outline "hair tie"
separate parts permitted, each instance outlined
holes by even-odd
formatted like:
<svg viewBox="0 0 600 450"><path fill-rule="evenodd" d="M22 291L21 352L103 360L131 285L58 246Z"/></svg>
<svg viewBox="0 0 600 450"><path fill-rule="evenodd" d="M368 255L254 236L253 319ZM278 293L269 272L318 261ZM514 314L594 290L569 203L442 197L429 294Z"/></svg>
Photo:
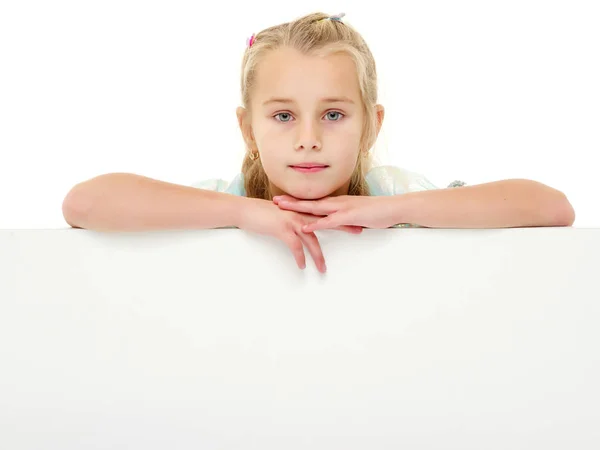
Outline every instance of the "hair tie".
<svg viewBox="0 0 600 450"><path fill-rule="evenodd" d="M342 22L341 19L346 15L343 12L336 15L334 15L321 19L317 20L319 21L326 20L330 20L335 21Z"/></svg>
<svg viewBox="0 0 600 450"><path fill-rule="evenodd" d="M336 15L332 16L329 17L330 20L340 21L341 23L341 19L345 16L345 12L344 14L343 12Z"/></svg>

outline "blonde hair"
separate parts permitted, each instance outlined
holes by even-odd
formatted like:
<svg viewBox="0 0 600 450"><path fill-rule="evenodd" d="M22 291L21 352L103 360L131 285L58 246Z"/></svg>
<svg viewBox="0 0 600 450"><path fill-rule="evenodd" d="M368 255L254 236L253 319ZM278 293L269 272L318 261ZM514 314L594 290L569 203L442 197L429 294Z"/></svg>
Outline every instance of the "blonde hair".
<svg viewBox="0 0 600 450"><path fill-rule="evenodd" d="M277 25L263 30L256 35L251 46L246 49L242 62L241 79L241 91L243 107L250 112L250 94L255 82L257 65L266 53L281 47L293 48L305 54L324 56L334 53L345 53L353 59L356 67L361 94L365 119L361 136L359 157L350 181L349 195L370 195L365 176L371 165L371 157L369 151L374 144L377 136L377 119L374 107L377 102L377 77L375 60L362 36L349 25L335 20L322 20L331 16L319 12L306 15L294 21ZM250 156L251 149L246 152L242 165L246 195L250 197L271 200L269 181L259 158L254 160Z"/></svg>

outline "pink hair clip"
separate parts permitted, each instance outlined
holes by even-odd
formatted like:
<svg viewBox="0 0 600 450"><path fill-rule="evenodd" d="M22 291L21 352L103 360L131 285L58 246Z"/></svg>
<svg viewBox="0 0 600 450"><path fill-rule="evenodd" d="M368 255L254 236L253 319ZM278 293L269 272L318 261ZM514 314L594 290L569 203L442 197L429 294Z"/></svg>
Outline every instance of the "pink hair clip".
<svg viewBox="0 0 600 450"><path fill-rule="evenodd" d="M255 34L251 34L253 35L251 37L247 39L247 47L250 48L253 44L255 41Z"/></svg>

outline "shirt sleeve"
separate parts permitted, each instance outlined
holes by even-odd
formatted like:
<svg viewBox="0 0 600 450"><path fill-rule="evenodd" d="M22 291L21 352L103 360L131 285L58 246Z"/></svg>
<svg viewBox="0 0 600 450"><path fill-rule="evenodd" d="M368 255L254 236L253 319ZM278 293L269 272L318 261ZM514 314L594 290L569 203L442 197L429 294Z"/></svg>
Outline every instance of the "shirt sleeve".
<svg viewBox="0 0 600 450"><path fill-rule="evenodd" d="M214 191L220 192L224 192L227 188L229 184L226 180L222 179L209 179L205 180L201 180L193 182L191 186L196 188Z"/></svg>
<svg viewBox="0 0 600 450"><path fill-rule="evenodd" d="M420 173L402 168L393 166L379 166L370 170L366 176L366 178L371 194L375 196L396 195L412 192L440 189L440 187L432 182L424 175ZM459 180L454 180L446 188L463 186L467 183Z"/></svg>
<svg viewBox="0 0 600 450"><path fill-rule="evenodd" d="M228 193L234 195L245 196L245 192L243 176L242 174L238 174L231 182L218 178L196 181L191 184L192 187L220 192Z"/></svg>

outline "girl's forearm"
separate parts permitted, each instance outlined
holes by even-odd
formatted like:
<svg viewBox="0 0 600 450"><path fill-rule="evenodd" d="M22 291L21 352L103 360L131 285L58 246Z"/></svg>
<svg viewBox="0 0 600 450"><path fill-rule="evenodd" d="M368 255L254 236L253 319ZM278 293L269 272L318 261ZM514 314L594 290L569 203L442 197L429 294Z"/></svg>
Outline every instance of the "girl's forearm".
<svg viewBox="0 0 600 450"><path fill-rule="evenodd" d="M396 213L397 223L411 223L433 228L497 228L553 226L571 226L575 219L574 209L564 194L557 190L536 181L523 179L511 179L476 185L409 193L397 196L394 200L397 206L389 208Z"/></svg>
<svg viewBox="0 0 600 450"><path fill-rule="evenodd" d="M67 223L73 227L102 231L133 231L216 228L237 226L241 206L246 199L238 196L170 183L130 173L111 173L98 176L74 186L65 197L62 207L64 217Z"/></svg>

